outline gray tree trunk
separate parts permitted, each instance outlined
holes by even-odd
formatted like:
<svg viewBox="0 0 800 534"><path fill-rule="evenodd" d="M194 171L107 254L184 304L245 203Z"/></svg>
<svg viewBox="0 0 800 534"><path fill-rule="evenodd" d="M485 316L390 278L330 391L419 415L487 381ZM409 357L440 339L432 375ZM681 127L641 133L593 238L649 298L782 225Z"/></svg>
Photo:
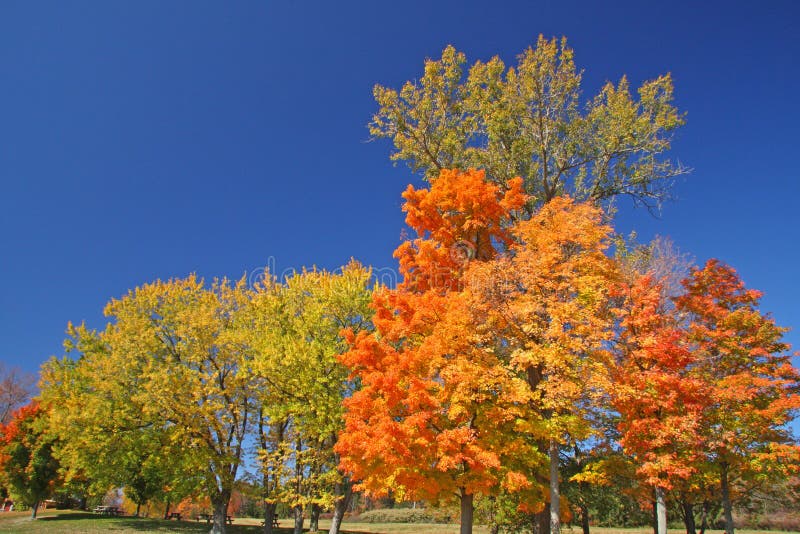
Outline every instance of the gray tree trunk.
<svg viewBox="0 0 800 534"><path fill-rule="evenodd" d="M319 518L321 511L321 507L315 503L311 505L310 520L310 525L309 532L319 532Z"/></svg>
<svg viewBox="0 0 800 534"><path fill-rule="evenodd" d="M226 534L226 519L228 506L230 498L230 493L223 493L212 501L213 509L212 527L209 534Z"/></svg>
<svg viewBox="0 0 800 534"><path fill-rule="evenodd" d="M660 487L655 487L656 505L657 534L667 534L667 519L665 497L664 489Z"/></svg>
<svg viewBox="0 0 800 534"><path fill-rule="evenodd" d="M345 477L341 482L336 484L335 489L336 495L342 495L335 503L333 517L331 522L331 526L329 530L329 534L338 534L346 511L351 501L353 493L352 490L352 483Z"/></svg>
<svg viewBox="0 0 800 534"><path fill-rule="evenodd" d="M33 520L37 518L37 513L39 504L39 500L36 500L33 505L32 508L31 515L31 519Z"/></svg>
<svg viewBox="0 0 800 534"><path fill-rule="evenodd" d="M724 514L725 528L726 534L734 534L734 526L732 514L732 505L730 497L730 492L728 474L728 463L723 462L721 466L721 484L722 502Z"/></svg>
<svg viewBox="0 0 800 534"><path fill-rule="evenodd" d="M264 528L263 530L264 534L273 534L273 522L275 517L276 507L276 503L265 503L264 524Z"/></svg>
<svg viewBox="0 0 800 534"><path fill-rule="evenodd" d="M653 534L658 534L658 509L656 501L655 488L653 492L652 510L651 525L653 530Z"/></svg>
<svg viewBox="0 0 800 534"><path fill-rule="evenodd" d="M304 521L303 512L303 507L299 505L293 507L294 527L293 534L303 534L303 525Z"/></svg>
<svg viewBox="0 0 800 534"><path fill-rule="evenodd" d="M549 446L550 468L550 534L560 534L560 498L559 475L559 450L557 440L551 440Z"/></svg>

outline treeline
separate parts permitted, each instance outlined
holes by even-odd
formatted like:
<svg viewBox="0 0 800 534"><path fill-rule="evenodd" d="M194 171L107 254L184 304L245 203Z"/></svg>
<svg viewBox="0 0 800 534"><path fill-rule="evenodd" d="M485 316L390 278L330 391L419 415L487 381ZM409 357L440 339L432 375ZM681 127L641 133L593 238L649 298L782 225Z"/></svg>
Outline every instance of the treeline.
<svg viewBox="0 0 800 534"><path fill-rule="evenodd" d="M733 532L733 503L786 488L799 466L800 451L788 427L800 404L800 379L779 326L759 309L760 292L747 288L732 268L714 260L693 267L664 240L641 246L619 237L612 228L613 199L627 195L653 208L665 197L670 179L686 170L662 157L683 117L672 104L672 85L668 75L643 84L634 98L624 78L581 105L579 73L566 43L541 39L509 69L497 58L464 71L465 57L448 46L440 61L426 61L423 77L398 91L375 86L379 110L370 126L374 136L391 138L397 150L392 156L424 174L430 186L404 191L406 223L415 233L395 250L402 281L395 287L372 286L370 270L354 262L335 272L307 270L279 280L268 275L255 286L220 279L208 285L193 276L143 285L108 303L104 330L70 325L66 357L49 361L42 369L38 403L21 411L4 430L3 469L10 488L33 487L34 475L48 482L28 500L41 498L57 478L53 470L31 473L30 464L56 466L59 483L92 494L119 486L138 505L154 499L175 503L190 495L207 496L215 514L212 532L223 532L230 498L254 448L267 534L278 503L291 508L298 534L308 512L313 530L322 511L333 513L331 533L337 533L354 490L407 502L458 503L462 534L471 533L476 513L493 531L559 533L563 520L579 520L587 532L592 518L617 516L622 523L640 522L649 508L659 534L666 532L668 505L679 512L688 532L706 528L718 506L729 534ZM25 453L8 454L19 442Z"/></svg>

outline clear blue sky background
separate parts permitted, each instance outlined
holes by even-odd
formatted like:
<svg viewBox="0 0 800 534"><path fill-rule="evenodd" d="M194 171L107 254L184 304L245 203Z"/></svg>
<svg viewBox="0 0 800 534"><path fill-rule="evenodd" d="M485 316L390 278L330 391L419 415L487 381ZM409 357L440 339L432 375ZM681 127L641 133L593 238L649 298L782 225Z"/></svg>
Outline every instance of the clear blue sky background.
<svg viewBox="0 0 800 534"><path fill-rule="evenodd" d="M277 270L314 264L332 269L354 258L377 267L390 268L403 225L400 194L409 181L419 181L403 166L392 167L389 142L369 142L365 126L375 109L370 89L377 82L394 87L420 74L424 57L436 57L449 42L466 52L470 61L498 54L509 63L539 35L567 36L585 73L584 88L587 96L626 73L634 84L668 71L674 75L677 105L688 112L688 122L675 139L673 155L695 170L674 189L678 200L666 206L659 220L642 210L622 209L618 229L637 229L644 239L663 233L700 261L714 256L735 266L749 285L765 291L764 305L783 326L800 327L798 276L798 161L800 14L794 2L575 2L567 1L483 2L443 1L367 2L209 2L197 1L37 2L4 0L0 10L0 361L34 372L49 355L60 354L67 320L103 327L102 308L107 301L144 282L196 272L205 277L237 277L271 262ZM786 338L800 346L796 330Z"/></svg>

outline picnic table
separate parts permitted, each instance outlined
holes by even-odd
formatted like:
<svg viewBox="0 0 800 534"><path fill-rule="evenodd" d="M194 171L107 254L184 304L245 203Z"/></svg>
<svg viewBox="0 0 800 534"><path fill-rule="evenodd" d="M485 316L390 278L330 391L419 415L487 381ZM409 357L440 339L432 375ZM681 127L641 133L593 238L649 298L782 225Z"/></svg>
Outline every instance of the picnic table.
<svg viewBox="0 0 800 534"><path fill-rule="evenodd" d="M275 528L280 528L279 521L276 515L274 515L272 521L272 527ZM260 522L260 526L265 526L265 521Z"/></svg>
<svg viewBox="0 0 800 534"><path fill-rule="evenodd" d="M213 518L213 514L208 514L202 513L197 516L195 520L199 522L202 519L206 520L207 524L211 523L210 522ZM226 515L226 521L227 523L232 525L232 516L228 515Z"/></svg>
<svg viewBox="0 0 800 534"><path fill-rule="evenodd" d="M122 510L117 507L113 506L98 506L93 509L94 513L102 515L114 516L118 516L123 514Z"/></svg>
<svg viewBox="0 0 800 534"><path fill-rule="evenodd" d="M179 512L170 512L167 518L169 520L175 519L179 521L181 520L182 514Z"/></svg>

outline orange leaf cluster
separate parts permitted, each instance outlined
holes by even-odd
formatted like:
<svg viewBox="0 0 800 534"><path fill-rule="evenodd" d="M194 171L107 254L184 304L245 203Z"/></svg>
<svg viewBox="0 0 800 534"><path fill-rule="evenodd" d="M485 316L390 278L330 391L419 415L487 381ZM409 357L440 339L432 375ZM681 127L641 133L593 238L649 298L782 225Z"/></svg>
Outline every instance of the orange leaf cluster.
<svg viewBox="0 0 800 534"><path fill-rule="evenodd" d="M403 280L401 288L411 291L423 292L435 288L456 290L463 270L469 260L486 261L496 256L496 245L507 246L512 240L507 226L512 212L521 209L526 200L521 178L509 180L507 190L503 191L496 185L487 181L483 171L471 169L466 171L444 170L428 189L415 190L411 184L403 194L406 222L419 236L415 239L406 241L398 247L394 255L398 259Z"/></svg>
<svg viewBox="0 0 800 534"><path fill-rule="evenodd" d="M618 345L620 356L612 398L620 416L621 445L638 461L638 471L649 485L670 489L679 481L685 485L692 476L708 469L709 465L723 466L738 476L747 477L749 473L779 469L786 460L797 457L799 449L792 444L784 426L800 403L797 393L800 377L789 361L788 346L780 340L785 329L777 327L772 319L757 310L760 292L746 288L734 269L710 259L702 269L694 269L683 282L684 291L670 303L659 283L650 276L639 277L627 288Z"/></svg>
<svg viewBox="0 0 800 534"><path fill-rule="evenodd" d="M428 190L409 189L404 193L407 222L420 236L401 245L396 252L405 281L396 289L377 290L373 299L375 331L348 336L351 349L340 358L360 380L362 388L346 401L345 429L337 445L342 467L360 481L363 489L378 495L392 489L395 494L416 498L438 499L462 490L468 494L490 490L505 480L517 488L529 485L526 476L507 468L501 458L510 453L519 453L526 445L511 431L516 417L504 407L512 405L510 391L514 389L513 380L491 349L478 343L475 335L482 320L463 290L464 268L469 260L483 262L497 256L496 246L509 246L512 236L505 226L511 210L520 208L525 200L519 179L512 182L505 193L484 179L483 171L444 171Z"/></svg>
<svg viewBox="0 0 800 534"><path fill-rule="evenodd" d="M508 182L506 190L486 181L482 171L445 171L426 189L408 188L404 194L407 224L418 234L395 250L404 280L396 289L382 288L373 294L374 331L346 335L350 349L341 357L361 386L346 402L345 428L336 447L342 466L368 493L418 499L501 491L524 492L536 499L520 500L521 509L540 510L546 498L543 483L551 475L543 469L549 460L552 472L559 471L558 445L573 445L600 433L598 421L613 411L619 414L620 445L636 463L636 471L647 486L665 489L700 487L689 480L714 470L707 466L716 461L740 472L765 472L800 455L784 427L800 404L800 377L790 363L780 327L756 309L760 293L747 289L733 270L713 260L684 280L684 294L672 299L666 295L666 279L629 272L607 254L612 231L599 207L557 196L524 221L515 212L527 202L519 179ZM559 496L558 480L550 480L551 502Z"/></svg>

